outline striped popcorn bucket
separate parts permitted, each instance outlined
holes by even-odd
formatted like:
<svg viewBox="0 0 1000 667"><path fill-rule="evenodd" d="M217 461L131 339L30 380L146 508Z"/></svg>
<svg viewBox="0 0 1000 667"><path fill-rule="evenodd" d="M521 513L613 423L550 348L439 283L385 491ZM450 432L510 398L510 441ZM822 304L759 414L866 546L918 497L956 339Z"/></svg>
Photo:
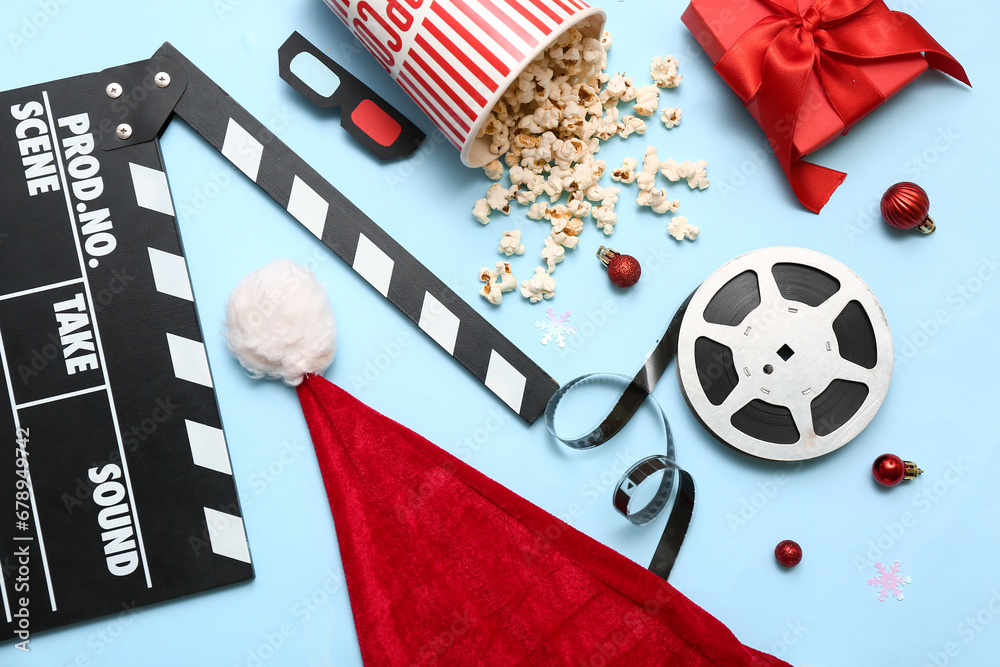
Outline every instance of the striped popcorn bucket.
<svg viewBox="0 0 1000 667"><path fill-rule="evenodd" d="M481 167L496 158L489 150L489 140L475 138L489 113L510 85L527 66L565 31L594 16L585 32L586 36L599 37L606 18L604 11L579 0L324 0L440 130L461 152L461 160L470 167Z"/></svg>

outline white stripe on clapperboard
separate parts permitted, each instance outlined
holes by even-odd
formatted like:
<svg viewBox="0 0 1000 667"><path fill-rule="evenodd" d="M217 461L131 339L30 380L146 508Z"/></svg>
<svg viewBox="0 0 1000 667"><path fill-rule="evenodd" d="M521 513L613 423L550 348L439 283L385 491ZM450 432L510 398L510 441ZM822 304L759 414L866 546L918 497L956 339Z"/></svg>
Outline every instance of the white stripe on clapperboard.
<svg viewBox="0 0 1000 667"><path fill-rule="evenodd" d="M114 399L107 373L107 364L97 320L94 318L92 323L97 351L104 377L105 388L117 441L125 486L132 501L132 512L138 547L148 588L153 588L142 536L141 523L134 503L135 495L133 490L119 422ZM61 154L57 150L56 159L67 205L67 209L77 251L84 288L88 303L94 303L78 231L64 166ZM49 120L50 128L53 138L57 135L47 91L43 91L42 94ZM53 611L56 609L54 595L46 563L46 574ZM41 530L39 526L39 535L41 544Z"/></svg>

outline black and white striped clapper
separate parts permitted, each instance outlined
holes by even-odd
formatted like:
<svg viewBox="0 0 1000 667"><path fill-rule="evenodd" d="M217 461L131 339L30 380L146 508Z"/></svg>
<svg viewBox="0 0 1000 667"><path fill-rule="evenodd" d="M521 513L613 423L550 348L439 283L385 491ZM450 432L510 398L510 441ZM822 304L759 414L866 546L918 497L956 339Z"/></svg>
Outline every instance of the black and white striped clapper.
<svg viewBox="0 0 1000 667"><path fill-rule="evenodd" d="M532 423L542 412L559 385L552 378L294 152L173 47L168 42L157 51L156 56L166 56L180 63L187 74L187 88L174 111L238 168L400 310L525 421Z"/></svg>

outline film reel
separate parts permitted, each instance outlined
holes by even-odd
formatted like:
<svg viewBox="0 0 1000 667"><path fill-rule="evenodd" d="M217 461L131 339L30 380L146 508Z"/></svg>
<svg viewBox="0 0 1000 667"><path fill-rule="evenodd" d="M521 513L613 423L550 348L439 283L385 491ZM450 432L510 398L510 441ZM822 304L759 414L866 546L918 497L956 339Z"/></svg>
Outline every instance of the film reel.
<svg viewBox="0 0 1000 667"><path fill-rule="evenodd" d="M829 453L849 442L871 421L885 398L892 372L892 341L886 317L873 293L861 279L843 264L818 252L802 248L778 247L753 251L728 262L709 277L692 295L677 334L677 373L685 399L700 422L720 440L751 455L772 460L793 461L813 458Z"/></svg>

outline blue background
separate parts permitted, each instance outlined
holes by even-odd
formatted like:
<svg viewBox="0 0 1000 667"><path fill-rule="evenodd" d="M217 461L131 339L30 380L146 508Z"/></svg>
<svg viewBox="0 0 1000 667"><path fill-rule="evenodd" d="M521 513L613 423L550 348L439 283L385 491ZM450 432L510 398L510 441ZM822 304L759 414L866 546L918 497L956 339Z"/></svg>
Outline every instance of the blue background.
<svg viewBox="0 0 1000 667"><path fill-rule="evenodd" d="M183 0L143 3L128 0L5 0L0 7L0 88L7 89L144 59L169 40L561 382L594 370L632 374L680 301L715 269L738 254L769 245L799 245L830 254L862 276L880 299L892 328L897 360L888 397L874 421L858 438L834 454L799 466L757 461L719 444L696 423L670 373L655 391L671 420L680 463L694 475L700 492L694 520L670 581L750 644L800 665L993 665L1000 640L998 452L995 424L1000 235L996 219L998 69L990 37L1000 18L996 3L890 0L889 7L908 11L963 63L976 87L971 91L938 73L925 74L852 131L815 155L818 162L850 174L819 217L798 206L760 131L680 22L683 2L606 1L613 38L609 71L626 70L645 83L651 57L672 53L680 58L684 82L660 101L684 109L683 124L670 132L656 121L644 137L609 141L600 156L611 168L655 142L663 158L708 159L712 187L702 193L674 187L683 214L703 230L697 242L677 243L665 234L666 221L623 197L612 246L641 260L644 280L630 292L614 292L592 253L605 239L589 221L580 247L556 271L557 299L535 306L512 294L496 309L477 296L479 267L497 262L496 245L504 228L523 227L528 253L513 264L521 280L531 275L547 226L524 219L523 207L483 228L471 218L471 207L490 185L480 171L468 168L320 0ZM34 636L30 655L0 646L0 663L14 665L360 665L360 659L329 510L310 440L293 391L279 384L247 380L218 335L226 296L243 275L279 256L309 263L328 287L339 325L339 355L327 377L505 485L640 563L647 564L665 519L643 530L628 525L611 509L609 481L627 464L662 447L650 437L579 455L556 447L541 424L528 428L346 266L181 122L174 122L161 142L226 429L256 572L254 582ZM278 78L276 50L294 29L333 55L432 134L419 153L404 161L381 165L339 128L336 114L317 110ZM892 231L878 218L877 203L886 186L911 179L928 189L939 230L933 237ZM887 491L874 485L868 467L885 450L918 462L926 472L919 480ZM570 311L582 334L564 351L541 345L535 324L549 307ZM912 580L902 600L878 601L868 582L875 560L899 562ZM806 553L800 566L784 571L772 557L776 542L797 539Z"/></svg>

